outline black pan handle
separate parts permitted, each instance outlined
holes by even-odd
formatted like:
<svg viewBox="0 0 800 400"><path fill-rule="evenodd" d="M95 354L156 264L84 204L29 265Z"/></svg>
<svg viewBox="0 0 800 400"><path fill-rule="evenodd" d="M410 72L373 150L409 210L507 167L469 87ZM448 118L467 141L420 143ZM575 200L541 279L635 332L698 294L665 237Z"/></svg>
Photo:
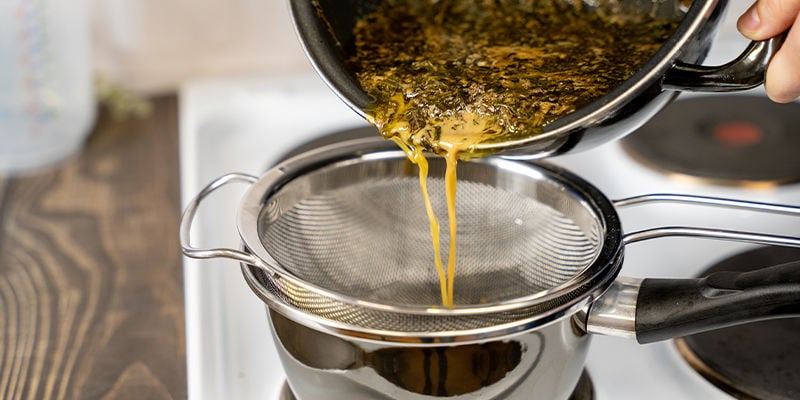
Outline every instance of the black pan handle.
<svg viewBox="0 0 800 400"><path fill-rule="evenodd" d="M644 344L749 322L790 317L800 317L800 260L792 262L749 272L717 272L701 279L646 279L641 282L636 302L635 323L636 340Z"/></svg>
<svg viewBox="0 0 800 400"><path fill-rule="evenodd" d="M747 90L760 85L764 82L767 68L773 56L780 48L785 40L788 32L785 32L775 37L764 41L753 41L738 58L728 63L720 66L707 66L679 63L666 72L662 84L663 89L702 92L727 92Z"/></svg>

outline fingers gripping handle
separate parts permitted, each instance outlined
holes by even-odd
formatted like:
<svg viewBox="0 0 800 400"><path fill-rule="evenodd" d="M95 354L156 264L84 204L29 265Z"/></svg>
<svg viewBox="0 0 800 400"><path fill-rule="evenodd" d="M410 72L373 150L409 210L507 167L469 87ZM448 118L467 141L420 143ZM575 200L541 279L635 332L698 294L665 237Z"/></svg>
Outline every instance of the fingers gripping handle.
<svg viewBox="0 0 800 400"><path fill-rule="evenodd" d="M243 183L252 184L256 182L258 178L250 175L232 173L220 177L209 184L194 198L189 203L185 209L180 222L180 241L183 253L187 256L193 258L205 259L214 258L228 258L256 266L259 265L257 258L250 254L238 250L223 248L200 249L192 246L191 241L191 228L195 218L198 209L202 201L209 195L218 189L230 183Z"/></svg>

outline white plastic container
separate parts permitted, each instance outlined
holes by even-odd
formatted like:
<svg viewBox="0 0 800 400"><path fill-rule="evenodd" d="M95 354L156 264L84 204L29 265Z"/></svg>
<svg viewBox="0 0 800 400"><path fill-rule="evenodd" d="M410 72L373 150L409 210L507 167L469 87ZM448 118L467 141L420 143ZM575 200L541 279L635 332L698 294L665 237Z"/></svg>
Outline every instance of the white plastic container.
<svg viewBox="0 0 800 400"><path fill-rule="evenodd" d="M21 172L62 161L80 150L95 120L96 109L90 52L89 13L87 0L0 0L0 174Z"/></svg>

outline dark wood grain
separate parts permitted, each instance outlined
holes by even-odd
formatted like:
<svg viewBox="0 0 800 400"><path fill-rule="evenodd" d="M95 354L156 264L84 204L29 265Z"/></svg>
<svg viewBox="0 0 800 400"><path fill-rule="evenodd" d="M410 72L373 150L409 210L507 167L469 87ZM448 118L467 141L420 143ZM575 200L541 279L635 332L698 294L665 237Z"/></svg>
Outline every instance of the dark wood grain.
<svg viewBox="0 0 800 400"><path fill-rule="evenodd" d="M176 98L156 98L152 116L115 122L102 113L83 153L55 168L20 177L0 177L0 383L0 399L177 399L186 397L182 271L177 236L179 212L179 185Z"/></svg>

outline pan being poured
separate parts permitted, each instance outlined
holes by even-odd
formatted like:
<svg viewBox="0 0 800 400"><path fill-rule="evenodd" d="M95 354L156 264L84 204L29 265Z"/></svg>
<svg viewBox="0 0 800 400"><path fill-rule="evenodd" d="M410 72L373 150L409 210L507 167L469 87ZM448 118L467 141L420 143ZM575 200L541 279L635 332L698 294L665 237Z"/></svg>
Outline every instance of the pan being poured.
<svg viewBox="0 0 800 400"><path fill-rule="evenodd" d="M387 138L394 140L406 153L410 161L419 166L419 180L428 219L443 306L452 307L456 266L456 166L459 159L477 158L545 133L545 126L591 103L632 77L662 46L676 29L683 16L678 8L667 13L632 11L615 2L592 7L554 0L502 1L467 0L463 1L389 0L381 2L356 2L354 22L347 35L348 45L344 46L336 35L336 26L341 26L340 14L327 16L323 2L312 2L316 19L334 39L341 58L371 101L362 108L365 117ZM445 190L447 197L449 244L445 268L440 245L440 224L433 210L427 188L428 163L423 149L441 155L446 159ZM301 17L305 2L294 2Z"/></svg>
<svg viewBox="0 0 800 400"><path fill-rule="evenodd" d="M418 13L419 5L429 5L432 9L423 20L411 18L386 26L379 24L373 28L385 28L380 33L397 39L401 29L449 29L458 24L455 16L466 7L490 7L489 3L518 12L505 21L486 21L482 22L506 35L496 35L504 42L489 49L501 48L514 38L529 40L538 33L571 29L574 37L576 27L560 26L545 28L551 22L575 20L595 14L606 15L605 21L644 21L674 28L666 37L646 54L627 76L621 76L616 69L611 78L618 81L616 86L596 91L596 97L579 104L576 109L550 121L543 119L528 132L524 129L500 140L489 140L475 145L469 150L474 154L498 154L506 158L538 158L586 149L621 137L635 130L665 106L681 91L725 92L747 90L762 84L768 62L783 42L784 34L763 42L751 42L735 60L720 66L702 66L727 6L727 0L670 0L653 2L630 0L584 2L561 0L492 1L372 0L288 0L293 20L301 43L314 67L334 92L360 116L367 118L378 99L358 78L359 67L356 59L359 39L377 51L369 57L392 56L365 33L364 22L368 17L383 21L391 17L382 12L392 5L408 4L408 13ZM532 6L556 11L564 16L542 16L528 10ZM596 46L591 48L574 64L586 64L588 59L596 58ZM412 59L397 56L393 60L394 64L413 63ZM623 68L620 64L635 64L628 59L606 67L614 69ZM467 57L460 61L481 64L481 59ZM483 9L485 16L495 16L498 10ZM510 79L530 80L523 76L508 73ZM614 36L608 46L620 45L620 39ZM530 97L537 93L532 90L523 94ZM459 72L454 68L448 68L447 73ZM424 61L415 68L425 68ZM521 64L532 61L520 58ZM494 58L508 53L493 54ZM590 35L580 35L583 41ZM472 69L486 68L485 64ZM628 42L632 46L645 45ZM561 62L562 67L571 65Z"/></svg>

